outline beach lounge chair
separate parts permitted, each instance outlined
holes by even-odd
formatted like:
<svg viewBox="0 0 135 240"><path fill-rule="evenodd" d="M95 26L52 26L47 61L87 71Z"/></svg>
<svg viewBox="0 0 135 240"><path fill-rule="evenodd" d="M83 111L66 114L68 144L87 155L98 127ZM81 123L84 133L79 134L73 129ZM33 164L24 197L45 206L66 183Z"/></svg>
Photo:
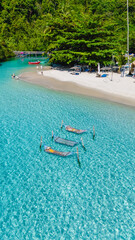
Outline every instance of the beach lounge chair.
<svg viewBox="0 0 135 240"><path fill-rule="evenodd" d="M102 74L101 77L107 77L107 74Z"/></svg>
<svg viewBox="0 0 135 240"><path fill-rule="evenodd" d="M79 72L71 72L72 75L79 75Z"/></svg>

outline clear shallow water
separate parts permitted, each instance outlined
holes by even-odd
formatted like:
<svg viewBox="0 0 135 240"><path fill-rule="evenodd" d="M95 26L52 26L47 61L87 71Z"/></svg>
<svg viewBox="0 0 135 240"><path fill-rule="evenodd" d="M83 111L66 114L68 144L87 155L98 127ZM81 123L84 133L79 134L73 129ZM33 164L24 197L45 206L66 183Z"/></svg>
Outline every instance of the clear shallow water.
<svg viewBox="0 0 135 240"><path fill-rule="evenodd" d="M134 185L135 135L135 109L128 107L85 97L48 90L19 81L12 79L10 75L14 72L17 73L27 67L27 61L15 60L3 63L0 67L0 116L1 122L0 133L1 137L0 146L0 177L1 183L0 187L1 193L0 218L0 239L4 240L8 239L35 239L78 239L135 239L133 228L134 208ZM96 131L96 137L94 142L90 132L83 135L83 140L87 151L85 152L79 145L79 152L81 168L79 168L76 156L65 158L47 154L43 151L39 151L40 136L42 135L45 144L61 151L66 151L73 149L55 143L51 140L51 132L77 141L80 140L80 136L72 134L60 129L62 118L65 123L77 128L88 129L92 129L94 124ZM75 147L72 151L76 151Z"/></svg>

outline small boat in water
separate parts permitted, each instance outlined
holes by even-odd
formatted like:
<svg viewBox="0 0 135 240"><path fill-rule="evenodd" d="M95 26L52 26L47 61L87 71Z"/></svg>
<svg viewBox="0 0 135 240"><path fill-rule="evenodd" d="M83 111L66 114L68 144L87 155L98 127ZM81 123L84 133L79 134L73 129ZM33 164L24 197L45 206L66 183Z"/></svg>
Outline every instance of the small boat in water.
<svg viewBox="0 0 135 240"><path fill-rule="evenodd" d="M69 152L62 152L55 150L54 151L51 147L45 146L44 147L44 151L48 153L49 153L60 156L65 157L69 156L74 154L75 153Z"/></svg>
<svg viewBox="0 0 135 240"><path fill-rule="evenodd" d="M40 62L41 61L37 61L35 62L29 62L27 63L32 65L35 64L39 64Z"/></svg>

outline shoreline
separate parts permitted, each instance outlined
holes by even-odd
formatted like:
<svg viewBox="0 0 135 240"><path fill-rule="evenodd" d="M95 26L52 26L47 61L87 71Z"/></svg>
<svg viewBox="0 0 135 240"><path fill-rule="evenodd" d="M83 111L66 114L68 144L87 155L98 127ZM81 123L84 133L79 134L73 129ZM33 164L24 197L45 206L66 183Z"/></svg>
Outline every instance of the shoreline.
<svg viewBox="0 0 135 240"><path fill-rule="evenodd" d="M96 98L105 100L126 105L130 106L135 107L135 80L131 77L121 77L120 74L114 73L113 72L113 77L111 75L105 78L100 77L100 78L96 77L96 73L90 73L82 72L81 74L77 75L73 75L69 72L65 70L57 70L53 69L49 70L42 70L42 72L37 69L31 69L31 71L27 72L23 72L23 73L19 75L19 79L26 82L46 88L59 91L73 93ZM112 81L111 82L111 77L112 77Z"/></svg>

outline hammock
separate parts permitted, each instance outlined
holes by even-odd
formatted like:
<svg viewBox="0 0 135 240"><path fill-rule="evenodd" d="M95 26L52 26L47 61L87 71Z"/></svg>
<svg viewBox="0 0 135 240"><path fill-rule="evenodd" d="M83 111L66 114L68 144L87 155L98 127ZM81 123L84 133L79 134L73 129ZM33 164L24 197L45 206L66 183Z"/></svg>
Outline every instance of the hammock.
<svg viewBox="0 0 135 240"><path fill-rule="evenodd" d="M74 146L78 144L79 143L71 140L64 139L56 136L54 136L54 141L58 143L62 144L73 147Z"/></svg>
<svg viewBox="0 0 135 240"><path fill-rule="evenodd" d="M46 146L44 146L44 151L48 153L49 153L60 156L65 157L75 154L72 152L62 152L54 150L50 147Z"/></svg>
<svg viewBox="0 0 135 240"><path fill-rule="evenodd" d="M72 126L67 125L69 126L65 126L65 128L67 131L79 134L81 134L85 132L87 132L87 130L76 129L71 127Z"/></svg>

